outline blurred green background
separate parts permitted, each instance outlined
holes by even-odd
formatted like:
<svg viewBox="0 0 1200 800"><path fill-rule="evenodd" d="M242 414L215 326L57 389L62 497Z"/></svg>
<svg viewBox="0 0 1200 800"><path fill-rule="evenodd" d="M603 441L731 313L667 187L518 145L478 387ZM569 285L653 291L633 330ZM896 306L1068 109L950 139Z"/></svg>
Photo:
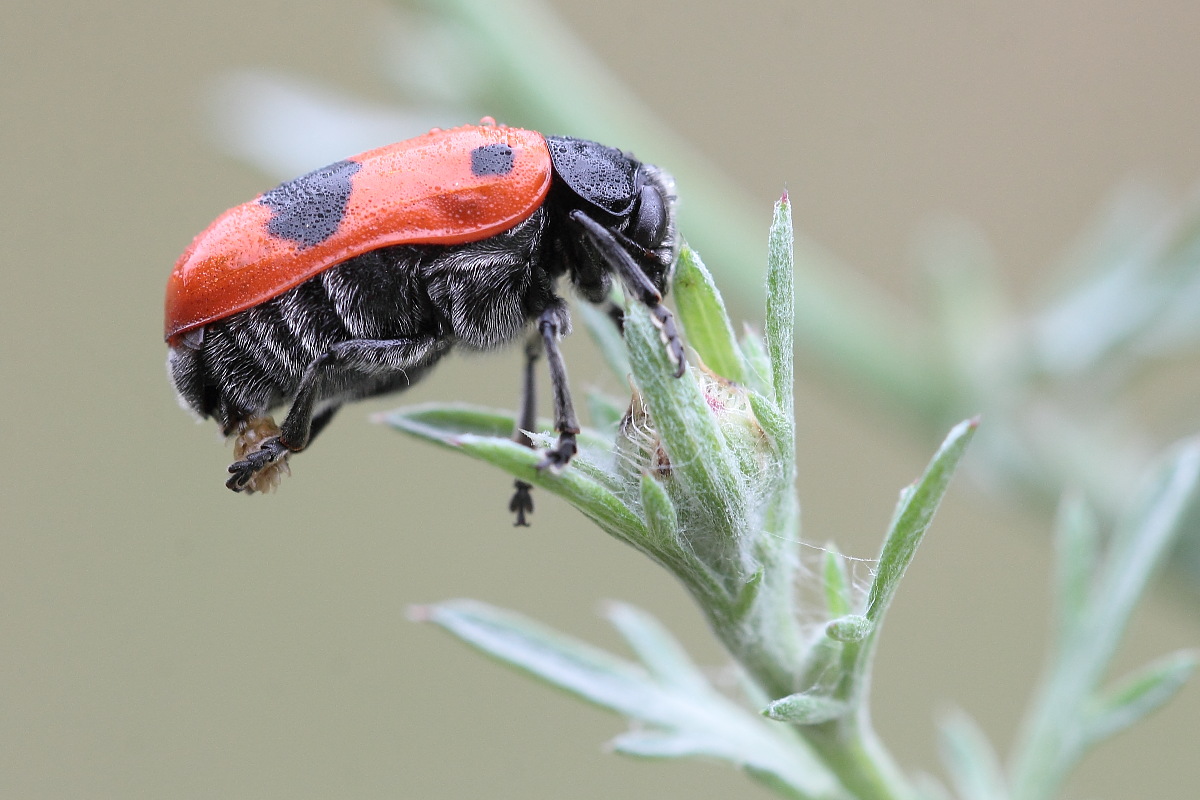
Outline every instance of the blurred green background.
<svg viewBox="0 0 1200 800"><path fill-rule="evenodd" d="M229 455L211 425L192 426L166 382L161 327L162 286L179 251L218 213L276 182L214 146L212 86L232 69L259 68L293 75L347 96L386 104L396 97L385 75L403 26L382 2L112 2L7 3L0 35L3 183L0 245L7 285L0 295L4 454L0 479L0 631L0 796L9 797L690 797L767 796L733 771L708 765L639 763L600 752L622 723L496 667L438 633L404 620L408 604L468 595L513 608L610 647L616 641L594 614L604 597L652 608L706 664L725 664L684 594L645 560L620 548L543 492L532 531L508 527L506 477L365 422L366 415L400 400L349 408L273 497L235 497L222 486ZM760 203L764 240L772 200L787 185L799 228L898 297L913 296L912 237L932 215L949 210L978 222L993 241L1018 297L1122 180L1145 177L1181 198L1200 174L1199 9L1192 2L1088 3L696 4L559 0L552 5L610 68ZM875 685L877 727L906 767L935 771L934 715L960 703L1005 746L1040 664L1048 602L1049 521L958 481L903 589L883 640ZM919 441L870 404L799 374L800 488L809 543L834 538L849 555L873 557L898 489L918 474L938 440ZM1200 687L1192 683L1173 704L1087 761L1070 792L1097 797L1193 797L1200 778L1195 739ZM453 359L403 399L515 403L518 353ZM1135 618L1127 664L1198 641L1196 611L1157 597ZM1143 406L1153 428L1181 436L1192 428L1198 378L1193 364L1147 385ZM620 390L582 335L567 350L574 383Z"/></svg>

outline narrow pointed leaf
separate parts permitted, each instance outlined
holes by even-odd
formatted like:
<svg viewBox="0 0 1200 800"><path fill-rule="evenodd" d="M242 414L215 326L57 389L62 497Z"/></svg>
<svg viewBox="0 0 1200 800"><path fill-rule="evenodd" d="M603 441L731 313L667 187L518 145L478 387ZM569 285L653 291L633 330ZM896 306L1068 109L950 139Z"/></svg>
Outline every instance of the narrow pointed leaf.
<svg viewBox="0 0 1200 800"><path fill-rule="evenodd" d="M830 618L836 618L844 616L850 613L852 609L852 603L844 558L831 543L826 545L823 573L825 599L827 612Z"/></svg>
<svg viewBox="0 0 1200 800"><path fill-rule="evenodd" d="M1176 448L1159 466L1141 492L1132 510L1119 521L1096 585L1098 631L1103 638L1094 644L1105 663L1109 660L1133 610L1149 581L1184 529L1182 523L1195 500L1200 469L1200 440L1191 439Z"/></svg>
<svg viewBox="0 0 1200 800"><path fill-rule="evenodd" d="M503 438L511 436L514 430L514 416L509 412L461 404L412 406L380 414L373 419L432 443L454 447L457 435L466 434Z"/></svg>
<svg viewBox="0 0 1200 800"><path fill-rule="evenodd" d="M1087 737L1091 743L1110 737L1131 726L1169 701L1193 674L1197 665L1197 653L1187 651L1176 653L1147 666L1125 679L1101 697L1094 699L1088 712Z"/></svg>
<svg viewBox="0 0 1200 800"><path fill-rule="evenodd" d="M421 404L396 409L376 415L371 419L426 441L454 449L458 447L460 435L470 435L510 440L515 429L515 416L512 412L464 404ZM576 437L581 451L609 452L613 441L585 427ZM543 430L550 430L552 425L543 419L538 426Z"/></svg>
<svg viewBox="0 0 1200 800"><path fill-rule="evenodd" d="M1100 738L1116 732L1165 701L1193 668L1185 655L1155 665L1111 692L1100 692L1099 685L1109 667L1133 609L1152 576L1176 540L1195 500L1197 479L1200 474L1200 441L1190 440L1177 447L1152 470L1131 510L1122 516L1091 585L1078 633L1060 641L1059 653L1033 702L1012 762L1011 774L1014 796L1047 796L1059 787L1086 750Z"/></svg>
<svg viewBox="0 0 1200 800"><path fill-rule="evenodd" d="M645 722L668 725L676 719L676 709L664 700L645 670L595 647L547 628L523 616L476 601L456 600L414 609L412 617L433 623L485 654L596 705Z"/></svg>
<svg viewBox="0 0 1200 800"><path fill-rule="evenodd" d="M713 756L714 743L710 739L682 733L644 730L636 730L620 734L609 742L609 746L616 752L629 756L652 759L662 759L704 756Z"/></svg>
<svg viewBox="0 0 1200 800"><path fill-rule="evenodd" d="M654 681L645 669L516 614L472 600L456 600L412 610L414 619L432 622L487 655L591 703L651 726L654 730L618 738L616 745L623 752L658 757L703 755L727 760L758 776L764 774L788 789L789 796L843 800L835 780L802 742L775 731L753 715L719 695L711 693L699 703L694 695Z"/></svg>
<svg viewBox="0 0 1200 800"><path fill-rule="evenodd" d="M768 241L767 306L765 330L766 347L772 367L772 383L775 401L788 421L794 420L793 401L793 370L795 313L793 235L790 201L786 195L776 204Z"/></svg>
<svg viewBox="0 0 1200 800"><path fill-rule="evenodd" d="M900 581L930 524L958 464L977 427L977 420L969 420L958 424L953 428L921 477L910 492L904 493L881 553L876 573L869 592L866 615L877 626L891 602Z"/></svg>
<svg viewBox="0 0 1200 800"><path fill-rule="evenodd" d="M663 551L678 549L678 518L672 501L664 488L650 473L643 473L640 484L642 507L651 539Z"/></svg>
<svg viewBox="0 0 1200 800"><path fill-rule="evenodd" d="M722 377L740 384L746 384L746 366L740 349L737 344L721 295L708 271L698 255L685 245L681 250L673 280L673 299L688 343L697 353L706 366Z"/></svg>
<svg viewBox="0 0 1200 800"><path fill-rule="evenodd" d="M942 720L939 732L939 749L960 800L1007 800L1009 795L1000 761L989 741L972 718L963 711L955 711Z"/></svg>
<svg viewBox="0 0 1200 800"><path fill-rule="evenodd" d="M762 588L765 575L763 570L759 569L741 586L734 603L731 615L733 619L742 619L751 611Z"/></svg>
<svg viewBox="0 0 1200 800"><path fill-rule="evenodd" d="M686 693L695 695L699 702L705 696L714 692L708 681L688 656L682 647L656 619L644 611L623 603L611 603L604 614L630 646L653 678L662 684L672 686Z"/></svg>
<svg viewBox="0 0 1200 800"><path fill-rule="evenodd" d="M747 396L756 419L768 436L779 460L789 465L794 470L795 455L794 424L785 416L776 403L763 394L750 390Z"/></svg>
<svg viewBox="0 0 1200 800"><path fill-rule="evenodd" d="M744 329L740 347L746 367L747 385L756 391L774 399L773 373L770 358L766 350L766 346L760 334L747 325Z"/></svg>

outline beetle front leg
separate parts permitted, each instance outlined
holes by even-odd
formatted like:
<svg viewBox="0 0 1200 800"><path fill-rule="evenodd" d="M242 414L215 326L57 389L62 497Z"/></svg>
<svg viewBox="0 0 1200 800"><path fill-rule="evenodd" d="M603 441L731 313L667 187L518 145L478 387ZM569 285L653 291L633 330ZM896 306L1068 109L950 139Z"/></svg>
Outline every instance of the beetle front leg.
<svg viewBox="0 0 1200 800"><path fill-rule="evenodd" d="M662 295L634 259L629 251L637 246L622 234L613 231L592 219L583 212L576 209L569 215L621 280L627 291L651 311L653 323L658 330L669 357L675 366L674 377L680 378L687 369L683 344L672 314L662 303Z"/></svg>

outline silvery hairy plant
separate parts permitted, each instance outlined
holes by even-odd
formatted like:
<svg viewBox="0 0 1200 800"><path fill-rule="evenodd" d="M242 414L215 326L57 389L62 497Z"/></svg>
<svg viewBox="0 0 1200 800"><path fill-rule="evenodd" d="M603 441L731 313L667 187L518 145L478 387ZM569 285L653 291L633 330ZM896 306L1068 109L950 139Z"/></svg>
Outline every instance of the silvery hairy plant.
<svg viewBox="0 0 1200 800"><path fill-rule="evenodd" d="M567 501L604 532L651 558L685 586L744 678L742 696L732 697L717 689L651 614L617 602L606 613L634 654L634 660L609 653L518 615L477 601L459 600L419 607L413 617L433 623L500 661L628 719L633 727L612 742L617 753L650 758L710 757L730 762L784 797L816 799L949 797L950 790L902 770L871 726L868 696L873 658L888 607L978 426L973 418L953 427L921 476L901 493L866 592L854 590L844 557L831 547L821 549L816 569L801 569L793 391L794 298L790 207L785 196L777 205L770 233L764 330L736 335L714 281L697 254L684 246L673 281L672 297L693 356L684 378L676 379L653 322L640 304L629 304L622 334L606 315L584 307L580 313L615 373L632 381L632 396L624 403L594 392L587 399L594 426L579 435L580 455L562 472L538 471L539 454L512 441L513 415L469 406L419 406L384 414L379 420L403 432L488 462ZM943 725L942 746L952 793L964 800L1030 800L1054 796L1069 771L1089 748L1159 707L1181 686L1196 665L1194 654L1178 653L1109 688L1104 677L1132 609L1178 532L1200 470L1200 448L1189 442L1162 459L1107 539L1084 499L1069 499L1060 511L1057 626L1043 686L1032 701L1007 769L966 713L953 714ZM819 584L818 607L799 607L799 579ZM548 444L553 434L529 432L536 443Z"/></svg>

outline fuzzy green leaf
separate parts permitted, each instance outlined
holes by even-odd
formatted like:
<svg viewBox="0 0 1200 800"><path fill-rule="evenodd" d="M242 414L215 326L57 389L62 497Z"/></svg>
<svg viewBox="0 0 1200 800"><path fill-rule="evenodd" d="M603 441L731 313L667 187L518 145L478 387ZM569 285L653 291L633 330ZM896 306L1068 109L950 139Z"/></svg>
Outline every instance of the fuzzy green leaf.
<svg viewBox="0 0 1200 800"><path fill-rule="evenodd" d="M616 752L638 758L661 759L712 756L715 743L705 738L671 732L637 730L621 734L611 740L608 745Z"/></svg>
<svg viewBox="0 0 1200 800"><path fill-rule="evenodd" d="M631 605L613 602L608 605L605 615L630 646L654 679L662 684L673 686L687 693L700 694L713 691L708 681L669 632L650 614Z"/></svg>
<svg viewBox="0 0 1200 800"><path fill-rule="evenodd" d="M597 648L543 626L523 616L473 600L456 600L412 609L413 619L434 623L483 653L593 704L647 723L671 725L677 716L677 709L656 688L644 670Z"/></svg>
<svg viewBox="0 0 1200 800"><path fill-rule="evenodd" d="M794 425L781 411L777 404L764 395L749 389L746 394L757 421L769 438L780 461L787 465L787 471L790 475L794 470L795 456Z"/></svg>
<svg viewBox="0 0 1200 800"><path fill-rule="evenodd" d="M673 299L688 343L697 353L707 367L728 380L741 384L746 384L746 366L736 340L720 293L698 254L685 245L680 252L673 279Z"/></svg>
<svg viewBox="0 0 1200 800"><path fill-rule="evenodd" d="M744 329L740 343L740 347L747 370L747 385L756 391L767 396L774 398L773 376L770 357L767 353L765 344L761 336L747 324Z"/></svg>
<svg viewBox="0 0 1200 800"><path fill-rule="evenodd" d="M1093 602L1096 607L1096 626L1103 639L1093 644L1105 661L1109 661L1130 615L1149 581L1185 528L1182 524L1197 495L1197 483L1200 478L1200 440L1192 439L1177 447L1156 469L1147 483L1141 489L1131 511L1120 519L1096 583Z"/></svg>
<svg viewBox="0 0 1200 800"><path fill-rule="evenodd" d="M1185 655L1166 660L1112 691L1100 694L1100 683L1109 667L1132 612L1152 576L1181 533L1195 498L1200 469L1200 442L1193 439L1179 446L1154 469L1129 512L1123 515L1086 593L1086 604L1077 612L1078 628L1062 631L1055 660L1044 678L1012 760L1013 796L1037 798L1052 796L1084 753L1096 740L1121 729L1166 700L1192 669ZM1071 591L1079 594L1080 577L1070 578Z"/></svg>
<svg viewBox="0 0 1200 800"><path fill-rule="evenodd" d="M844 616L850 613L852 609L852 601L844 558L830 542L825 549L823 574L826 609L830 618L836 618Z"/></svg>
<svg viewBox="0 0 1200 800"><path fill-rule="evenodd" d="M562 497L613 535L641 549L645 547L645 528L640 518L618 497L619 478L597 463L593 455L598 452L606 459L612 443L586 432L579 435L581 451L568 467L558 472L536 469L542 457L538 452L518 444L510 438L501 438L501 431L512 432L512 415L463 405L446 406L428 405L395 410L379 416L377 420L427 441L461 452L498 467L518 478Z"/></svg>
<svg viewBox="0 0 1200 800"><path fill-rule="evenodd" d="M740 587L732 606L730 615L732 619L737 620L743 619L752 610L762 588L765 575L764 570L758 569Z"/></svg>
<svg viewBox="0 0 1200 800"><path fill-rule="evenodd" d="M428 442L453 450L479 455L466 446L467 442L483 437L509 442L516 423L513 413L461 404L425 404L402 408L377 415L372 419ZM611 472L612 441L589 428L585 428L576 436L580 454L572 461L571 468L578 470L614 493L621 488L620 478ZM544 434L534 431L530 433L534 440L548 446L554 434ZM543 430L549 427L549 423L542 422L539 427Z"/></svg>
<svg viewBox="0 0 1200 800"><path fill-rule="evenodd" d="M592 646L552 630L522 616L475 601L457 600L414 609L412 615L416 620L432 622L487 655L595 705L652 726L653 730L626 734L613 743L620 752L649 757L709 756L732 762L756 777L787 788L787 796L827 800L842 799L836 781L803 743L773 728L696 681L658 683L646 670ZM668 658L660 649L651 658L664 666ZM640 645L646 645L641 631L634 633Z"/></svg>
<svg viewBox="0 0 1200 800"><path fill-rule="evenodd" d="M456 437L463 434L504 438L511 436L515 424L513 414L503 411L461 404L431 404L407 407L378 415L372 419L433 443L454 449Z"/></svg>
<svg viewBox="0 0 1200 800"><path fill-rule="evenodd" d="M641 492L642 509L645 516L651 540L657 547L665 551L678 549L678 519L674 505L666 491L658 481L649 473L643 473L640 484Z"/></svg>
<svg viewBox="0 0 1200 800"><path fill-rule="evenodd" d="M768 241L767 310L765 329L765 340L772 367L772 381L775 401L788 421L794 421L793 398L793 372L795 315L793 233L790 201L785 194L776 205Z"/></svg>
<svg viewBox="0 0 1200 800"><path fill-rule="evenodd" d="M371 420L384 424L428 442L452 449L459 448L459 437L469 435L510 440L516 424L513 412L462 404L421 404L401 408L375 415ZM612 449L612 440L584 427L577 437L580 450L607 453ZM552 427L548 421L540 420L539 425L544 431Z"/></svg>
<svg viewBox="0 0 1200 800"><path fill-rule="evenodd" d="M1192 675L1198 663L1196 653L1183 651L1171 655L1145 667L1125 679L1101 697L1094 698L1087 713L1086 735L1090 743L1110 737L1131 726L1169 701Z"/></svg>
<svg viewBox="0 0 1200 800"><path fill-rule="evenodd" d="M866 615L877 627L886 611L902 578L930 524L967 445L975 433L977 420L969 420L958 424L953 428L921 477L910 491L902 493L901 502L894 516L894 521L885 541L868 597Z"/></svg>

